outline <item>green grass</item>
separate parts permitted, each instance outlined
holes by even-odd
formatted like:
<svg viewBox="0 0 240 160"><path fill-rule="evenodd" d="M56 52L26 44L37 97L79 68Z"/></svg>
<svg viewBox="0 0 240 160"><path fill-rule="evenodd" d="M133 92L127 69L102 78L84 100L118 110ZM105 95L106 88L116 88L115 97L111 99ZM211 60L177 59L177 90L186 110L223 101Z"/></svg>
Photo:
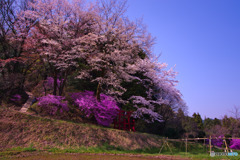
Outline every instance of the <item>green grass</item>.
<svg viewBox="0 0 240 160"><path fill-rule="evenodd" d="M0 157L4 158L13 157L21 154L24 152L37 152L41 154L39 155L45 155L46 153L47 152L55 155L56 154L61 154L77 153L77 154L81 153L85 153L102 154L100 153L109 154L126 154L137 155L141 154L143 156L152 156L167 155L180 156L184 158L199 159L240 159L240 156L220 156L210 157L209 152L208 154L207 148L200 144L188 144L188 151L186 154L185 150L185 146L180 143L182 142L171 142L169 144L172 151L172 152L166 147L163 148L161 154L159 154L160 148L155 147L146 149L144 149L128 150L120 147L117 147L106 144L96 147L84 147L84 146L77 148L68 148L64 149L47 147L42 150L38 150L32 145L28 147L24 148L18 147L6 150L7 151L1 152L0 153ZM216 152L222 152L222 151L216 148L212 149ZM240 154L239 150L237 154Z"/></svg>
<svg viewBox="0 0 240 160"><path fill-rule="evenodd" d="M24 147L26 148L20 147L16 147L8 149L7 149L4 151L0 152L0 158L3 159L8 158L15 155L18 155L24 152L34 152L38 150L31 144L29 147Z"/></svg>

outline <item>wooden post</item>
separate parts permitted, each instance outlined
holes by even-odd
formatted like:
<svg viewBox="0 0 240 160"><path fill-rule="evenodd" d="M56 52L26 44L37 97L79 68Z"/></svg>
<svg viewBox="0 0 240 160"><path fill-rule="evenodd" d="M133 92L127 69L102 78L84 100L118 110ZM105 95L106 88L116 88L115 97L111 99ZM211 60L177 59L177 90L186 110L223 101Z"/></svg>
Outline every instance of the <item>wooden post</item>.
<svg viewBox="0 0 240 160"><path fill-rule="evenodd" d="M224 139L223 139L225 147L226 152L229 153L228 145L227 144L225 136L224 135Z"/></svg>
<svg viewBox="0 0 240 160"><path fill-rule="evenodd" d="M186 147L186 155L187 153L187 141L188 141L186 137L186 143L185 141L186 145L185 143Z"/></svg>
<svg viewBox="0 0 240 160"><path fill-rule="evenodd" d="M204 153L205 152L205 148L206 150L205 145L205 138L204 140L204 147L203 145L204 149Z"/></svg>
<svg viewBox="0 0 240 160"><path fill-rule="evenodd" d="M211 147L212 147L211 144L211 135L209 140L210 150L210 155L212 150Z"/></svg>
<svg viewBox="0 0 240 160"><path fill-rule="evenodd" d="M162 146L160 149L159 153L161 153L162 150L165 144L165 140L166 141L164 137L163 141Z"/></svg>

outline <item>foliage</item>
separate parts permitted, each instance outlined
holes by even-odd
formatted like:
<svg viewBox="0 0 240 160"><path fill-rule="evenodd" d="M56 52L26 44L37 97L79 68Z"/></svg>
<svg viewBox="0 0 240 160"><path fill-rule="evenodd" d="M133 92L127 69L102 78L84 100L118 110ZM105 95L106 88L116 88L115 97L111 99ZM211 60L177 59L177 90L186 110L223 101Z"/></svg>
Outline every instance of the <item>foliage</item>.
<svg viewBox="0 0 240 160"><path fill-rule="evenodd" d="M13 94L14 90L24 90L24 81L25 83L27 73L33 64L36 59L34 56L28 54L28 52L25 47L27 37L29 34L30 29L27 24L20 25L21 30L24 30L24 34L19 35L18 31L19 27L18 25L20 20L18 17L18 13L28 8L27 3L31 0L1 0L0 3L0 62L0 101L5 100ZM21 97L24 99L26 97ZM4 93L4 95L1 94Z"/></svg>
<svg viewBox="0 0 240 160"><path fill-rule="evenodd" d="M222 126L228 130L229 131L225 134L229 134L233 136L234 137L238 137L240 136L240 132L239 127L240 129L240 122L239 120L232 117L229 117L225 115L223 119L222 120Z"/></svg>
<svg viewBox="0 0 240 160"><path fill-rule="evenodd" d="M220 136L215 139L214 138L212 139L211 140L211 144L215 146L222 147L224 147L222 146L226 144L223 143L223 136ZM231 149L235 149L239 150L240 148L240 139L230 139L230 143L229 146ZM209 144L209 139L208 140L207 138L206 143Z"/></svg>
<svg viewBox="0 0 240 160"><path fill-rule="evenodd" d="M212 139L212 145L219 146L217 147L222 147L223 143L223 139L221 139L223 136L220 136L218 137L219 139Z"/></svg>
<svg viewBox="0 0 240 160"><path fill-rule="evenodd" d="M198 112L197 114L195 113L194 112L193 117L194 120L197 124L198 129L202 130L203 128L203 122L200 114Z"/></svg>
<svg viewBox="0 0 240 160"><path fill-rule="evenodd" d="M221 125L221 121L220 120L216 118L212 119L208 118L205 118L203 124L204 129L207 130L208 130L217 125Z"/></svg>
<svg viewBox="0 0 240 160"><path fill-rule="evenodd" d="M86 51L83 44L87 44L84 41L84 37L87 38L88 31L91 28L86 24L91 24L92 15L87 11L87 7L83 7L83 3L79 1L75 1L71 3L66 0L48 0L46 1L36 0L29 3L30 9L20 12L18 16L20 20L18 24L17 33L19 33L18 38L21 39L21 35L25 34L25 30L20 29L27 24L31 24L28 27L30 28L31 36L27 37L28 45L24 46L27 48L35 48L29 53L36 53L39 55L44 67L49 69L50 74L54 79L54 87L53 94L56 95L57 93L57 78L63 79L59 85L58 89L59 93L57 94L62 95L66 82L67 77L70 75L72 70L78 66L77 61L78 59L83 57Z"/></svg>
<svg viewBox="0 0 240 160"><path fill-rule="evenodd" d="M100 101L98 101L94 95L94 92L90 91L84 91L86 92L78 93L72 93L71 96L74 101L75 105L76 105L85 113L87 117L94 116L98 123L99 124L105 126L109 126L113 121L113 119L115 119L118 113L119 108L113 98L104 94L101 94L100 97Z"/></svg>
<svg viewBox="0 0 240 160"><path fill-rule="evenodd" d="M46 112L52 115L56 114L58 110L61 112L66 111L70 110L69 109L67 105L67 102L62 100L66 99L65 98L61 96L50 95L49 93L49 95L38 98L38 105L43 108L44 108Z"/></svg>
<svg viewBox="0 0 240 160"><path fill-rule="evenodd" d="M211 145L221 147L223 147L223 138L222 140L223 136L220 136L216 138L212 138L211 141ZM210 143L208 138L207 140L206 138L206 143L209 144Z"/></svg>
<svg viewBox="0 0 240 160"><path fill-rule="evenodd" d="M238 149L239 151L240 147L240 139L232 139L230 142L230 148L233 149Z"/></svg>

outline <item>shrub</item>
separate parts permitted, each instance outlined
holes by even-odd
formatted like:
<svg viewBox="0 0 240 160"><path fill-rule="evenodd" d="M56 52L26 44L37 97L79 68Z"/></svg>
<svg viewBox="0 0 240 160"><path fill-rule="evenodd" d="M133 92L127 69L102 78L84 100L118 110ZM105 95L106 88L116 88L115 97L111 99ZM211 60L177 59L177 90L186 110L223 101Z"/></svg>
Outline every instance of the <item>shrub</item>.
<svg viewBox="0 0 240 160"><path fill-rule="evenodd" d="M231 138L229 147L232 149L240 149L240 139L232 139ZM223 138L223 136L220 136L218 137L219 139L212 139L211 143L213 143L211 144L219 147L222 147L223 145L223 139L220 138ZM206 143L209 144L209 139L208 140L207 138Z"/></svg>
<svg viewBox="0 0 240 160"><path fill-rule="evenodd" d="M69 109L67 105L67 102L62 100L66 99L64 98L66 97L51 95L49 93L49 95L38 98L38 106L39 106L45 109L46 112L52 115L56 114L57 111L60 110L60 112L66 111L70 110Z"/></svg>
<svg viewBox="0 0 240 160"><path fill-rule="evenodd" d="M230 148L233 149L240 149L240 139L232 139L230 143Z"/></svg>
<svg viewBox="0 0 240 160"><path fill-rule="evenodd" d="M84 91L86 92L78 93L72 93L71 96L75 105L79 107L79 109L85 113L86 115L86 117L94 116L98 124L105 126L109 126L113 121L113 119L115 119L118 113L119 109L119 108L117 105L115 100L111 97L104 94L100 94L100 101L98 101L94 95L94 92L90 91Z"/></svg>
<svg viewBox="0 0 240 160"><path fill-rule="evenodd" d="M215 146L222 147L223 143L223 138L222 140L223 136L219 136L218 139L211 139L211 144ZM209 139L208 140L207 138L206 143L209 144Z"/></svg>

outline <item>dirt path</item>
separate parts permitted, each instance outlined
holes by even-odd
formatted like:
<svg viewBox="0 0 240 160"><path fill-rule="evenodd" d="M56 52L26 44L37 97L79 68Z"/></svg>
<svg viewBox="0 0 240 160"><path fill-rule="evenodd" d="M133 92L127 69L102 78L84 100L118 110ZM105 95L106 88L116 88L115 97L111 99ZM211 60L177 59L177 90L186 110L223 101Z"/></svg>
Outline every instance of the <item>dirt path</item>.
<svg viewBox="0 0 240 160"><path fill-rule="evenodd" d="M11 159L26 160L187 160L190 158L185 158L178 156L160 155L156 156L152 156L129 154L102 154L96 153L98 154L90 153L74 153L56 154L45 154L47 153L40 155L24 155L16 157L12 157Z"/></svg>
<svg viewBox="0 0 240 160"><path fill-rule="evenodd" d="M20 112L25 113L31 105L33 100L34 100L34 97L32 93L30 92L26 92L29 96L28 100L27 101L22 107L20 111Z"/></svg>

